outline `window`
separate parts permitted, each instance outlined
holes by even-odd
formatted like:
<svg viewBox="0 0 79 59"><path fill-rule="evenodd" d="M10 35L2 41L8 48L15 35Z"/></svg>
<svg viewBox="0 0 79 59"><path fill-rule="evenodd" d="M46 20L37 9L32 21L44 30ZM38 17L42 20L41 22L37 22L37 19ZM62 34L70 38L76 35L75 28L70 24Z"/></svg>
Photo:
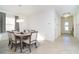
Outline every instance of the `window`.
<svg viewBox="0 0 79 59"><path fill-rule="evenodd" d="M66 31L70 30L69 29L69 23L67 22L66 21L64 26Z"/></svg>
<svg viewBox="0 0 79 59"><path fill-rule="evenodd" d="M6 31L16 30L15 29L15 17L14 16L10 16L6 15Z"/></svg>
<svg viewBox="0 0 79 59"><path fill-rule="evenodd" d="M67 22L65 22L65 26L68 26L70 24Z"/></svg>
<svg viewBox="0 0 79 59"><path fill-rule="evenodd" d="M69 28L67 27L65 27L65 30L69 30Z"/></svg>

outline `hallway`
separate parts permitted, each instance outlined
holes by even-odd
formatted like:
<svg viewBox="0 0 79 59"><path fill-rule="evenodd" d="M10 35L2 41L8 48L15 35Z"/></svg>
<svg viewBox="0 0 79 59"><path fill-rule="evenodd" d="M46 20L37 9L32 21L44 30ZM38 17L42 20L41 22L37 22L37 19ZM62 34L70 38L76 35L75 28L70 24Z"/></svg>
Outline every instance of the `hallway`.
<svg viewBox="0 0 79 59"><path fill-rule="evenodd" d="M79 40L72 37L71 35L67 35L67 34L61 36L53 42L45 40L45 41L39 43L38 48L35 49L34 47L32 48L32 52L31 52L32 54L66 54L67 53L67 54L72 54L75 53L76 54L79 53ZM8 46L6 45L9 42L6 40L4 41L4 40L0 41L0 53L4 54L3 53L6 53L6 54L9 53L10 54L10 53L16 54L16 53L21 53L19 52L20 50L17 51L17 52L14 52L14 51L8 48ZM28 53L28 51L26 51L27 49L24 50L24 52L22 53L27 54ZM5 43L2 42L5 42ZM6 43L6 44L5 44ZM26 52L25 51L26 51Z"/></svg>

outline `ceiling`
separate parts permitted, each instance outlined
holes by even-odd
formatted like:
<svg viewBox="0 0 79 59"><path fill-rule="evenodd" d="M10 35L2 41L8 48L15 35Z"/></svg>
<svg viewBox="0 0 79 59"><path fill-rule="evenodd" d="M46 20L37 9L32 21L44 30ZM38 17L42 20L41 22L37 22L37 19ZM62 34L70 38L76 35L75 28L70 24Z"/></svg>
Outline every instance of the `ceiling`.
<svg viewBox="0 0 79 59"><path fill-rule="evenodd" d="M56 9L60 16L61 15L62 17L63 14L68 13L74 14L76 11L76 9L79 7L76 5L62 5L60 6L56 6Z"/></svg>
<svg viewBox="0 0 79 59"><path fill-rule="evenodd" d="M36 13L40 13L38 12L44 11L50 9L55 9L57 13L61 16L65 13L69 13L69 12L73 14L75 13L76 9L78 9L78 5L0 5L0 9L3 10L8 11L15 14L16 15L21 15L19 14L24 15L25 15L29 16L35 14Z"/></svg>

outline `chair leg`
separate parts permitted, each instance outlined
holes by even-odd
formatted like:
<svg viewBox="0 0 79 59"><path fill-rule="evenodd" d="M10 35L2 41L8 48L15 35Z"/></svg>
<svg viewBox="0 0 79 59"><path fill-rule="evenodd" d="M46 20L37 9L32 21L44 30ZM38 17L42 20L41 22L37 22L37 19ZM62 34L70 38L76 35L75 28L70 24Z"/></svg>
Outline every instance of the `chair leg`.
<svg viewBox="0 0 79 59"><path fill-rule="evenodd" d="M13 43L11 43L11 50L13 47Z"/></svg>
<svg viewBox="0 0 79 59"><path fill-rule="evenodd" d="M35 46L37 49L37 45L35 41Z"/></svg>
<svg viewBox="0 0 79 59"><path fill-rule="evenodd" d="M10 41L9 40L8 47L10 45Z"/></svg>
<svg viewBox="0 0 79 59"><path fill-rule="evenodd" d="M22 43L23 45L22 49L23 48L24 50L25 45L26 44Z"/></svg>
<svg viewBox="0 0 79 59"><path fill-rule="evenodd" d="M10 47L11 42L9 39L8 47L9 45Z"/></svg>
<svg viewBox="0 0 79 59"><path fill-rule="evenodd" d="M15 44L15 53L17 49L17 44Z"/></svg>
<svg viewBox="0 0 79 59"><path fill-rule="evenodd" d="M31 54L31 45L29 45L29 50Z"/></svg>

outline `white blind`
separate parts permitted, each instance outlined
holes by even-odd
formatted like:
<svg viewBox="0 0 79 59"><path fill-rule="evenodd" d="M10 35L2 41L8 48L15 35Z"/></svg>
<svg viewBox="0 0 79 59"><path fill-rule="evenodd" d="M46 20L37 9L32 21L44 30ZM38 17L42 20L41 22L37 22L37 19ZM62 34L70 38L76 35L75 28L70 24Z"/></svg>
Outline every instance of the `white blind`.
<svg viewBox="0 0 79 59"><path fill-rule="evenodd" d="M10 15L11 16L7 15L6 16L6 31L16 30L15 29L15 17Z"/></svg>

